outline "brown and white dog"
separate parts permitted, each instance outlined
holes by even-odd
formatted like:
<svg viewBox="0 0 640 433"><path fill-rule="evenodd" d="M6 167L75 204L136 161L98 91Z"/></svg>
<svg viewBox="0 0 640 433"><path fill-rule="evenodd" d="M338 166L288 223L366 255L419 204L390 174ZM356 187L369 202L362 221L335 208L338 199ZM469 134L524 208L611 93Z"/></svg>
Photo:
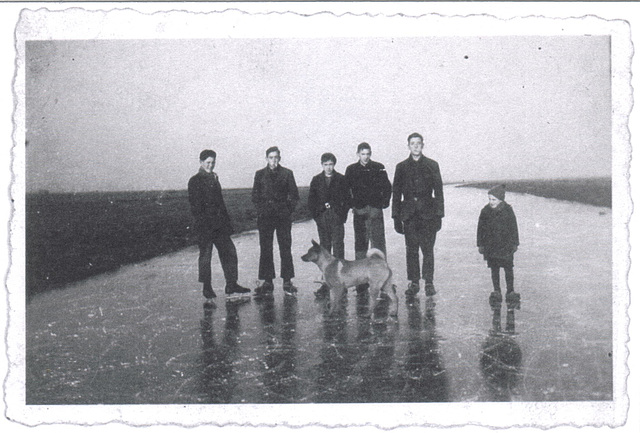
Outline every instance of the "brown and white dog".
<svg viewBox="0 0 640 433"><path fill-rule="evenodd" d="M331 305L330 314L334 314L348 288L362 284L368 283L370 291L378 302L382 299L382 293L386 294L391 300L389 311L390 316L397 317L398 311L398 299L392 281L392 272L386 261L384 253L377 249L370 249L364 259L349 261L334 257L314 240L312 240L312 246L305 255L301 256L302 261L315 263L322 272L324 281L330 288Z"/></svg>

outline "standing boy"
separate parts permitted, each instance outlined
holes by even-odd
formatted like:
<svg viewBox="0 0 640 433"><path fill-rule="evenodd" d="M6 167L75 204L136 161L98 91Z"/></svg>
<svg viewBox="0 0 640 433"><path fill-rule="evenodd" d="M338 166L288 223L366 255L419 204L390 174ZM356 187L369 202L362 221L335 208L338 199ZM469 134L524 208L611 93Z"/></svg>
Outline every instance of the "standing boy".
<svg viewBox="0 0 640 433"><path fill-rule="evenodd" d="M260 245L259 278L264 283L255 290L255 296L263 296L272 294L274 289L273 280L275 276L275 271L273 253L273 245L274 231L276 235L280 252L281 266L281 276L285 293L291 295L295 294L297 290L291 280L294 276L294 268L291 250L292 240L291 236L292 214L299 199L299 195L294 176L292 171L280 165L281 156L278 147L273 146L266 150L267 166L255 173L252 195L252 200L257 209L257 221Z"/></svg>
<svg viewBox="0 0 640 433"><path fill-rule="evenodd" d="M217 174L213 171L216 161L216 151L206 149L200 153L200 168L197 174L190 178L188 185L188 195L192 214L195 220L195 230L198 238L199 252L198 266L199 270L199 282L203 282L203 294L208 300L217 297L211 286L211 262L213 245L216 246L226 282L225 293L229 295L250 293L250 290L237 284L238 272L238 259L236 249L231 237L233 230L229 216L223 199L221 186Z"/></svg>
<svg viewBox="0 0 640 433"><path fill-rule="evenodd" d="M391 195L391 185L384 165L371 160L371 146L364 141L357 146L357 153L359 161L348 166L345 173L346 182L348 187L350 203L353 209L353 218L355 241L355 259L365 259L369 245L382 251L386 256L386 247L383 210L388 207ZM368 287L367 283L356 287L358 294L366 291Z"/></svg>
<svg viewBox="0 0 640 433"><path fill-rule="evenodd" d="M349 209L348 192L345 177L334 169L338 159L331 153L325 153L320 157L323 171L312 178L308 199L308 208L316 223L321 246L338 258L344 260L344 226ZM315 293L316 297L323 298L329 295L329 287L324 283Z"/></svg>
<svg viewBox="0 0 640 433"><path fill-rule="evenodd" d="M405 235L407 274L410 283L405 295L414 297L420 289L420 271L419 250L422 250L423 257L422 266L422 277L425 281L425 292L427 296L432 296L436 293L433 282L434 268L434 247L437 233L441 227L444 214L444 202L442 181L439 166L437 162L423 155L422 151L424 146L423 137L418 133L412 133L408 138L409 158L397 164L393 184L393 192L392 215L396 232Z"/></svg>
<svg viewBox="0 0 640 433"><path fill-rule="evenodd" d="M514 278L513 267L514 253L518 250L519 240L517 221L513 208L505 201L505 185L497 185L488 191L488 203L481 211L478 222L477 231L477 244L479 251L487 262L487 266L491 269L491 276L494 289L490 296L490 304L497 307L502 301L502 295L500 285L500 268L504 269L507 288L506 301L509 309L520 308L520 295L514 291Z"/></svg>

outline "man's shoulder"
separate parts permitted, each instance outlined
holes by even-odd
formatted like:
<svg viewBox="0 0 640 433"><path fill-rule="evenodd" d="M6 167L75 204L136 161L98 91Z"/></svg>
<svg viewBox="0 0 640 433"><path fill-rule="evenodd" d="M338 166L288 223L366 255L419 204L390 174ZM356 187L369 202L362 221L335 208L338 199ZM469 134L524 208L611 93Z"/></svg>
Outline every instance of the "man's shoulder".
<svg viewBox="0 0 640 433"><path fill-rule="evenodd" d="M293 172L292 170L280 165L278 170L279 170L278 176L286 178L293 178L294 176Z"/></svg>
<svg viewBox="0 0 640 433"><path fill-rule="evenodd" d="M431 167L439 167L439 166L438 162L433 159L429 158L430 157L423 156L423 160L425 164L429 165Z"/></svg>
<svg viewBox="0 0 640 433"><path fill-rule="evenodd" d="M352 171L357 169L360 164L358 163L360 162L354 162L356 163L349 164L346 168L345 174L346 174Z"/></svg>
<svg viewBox="0 0 640 433"><path fill-rule="evenodd" d="M317 174L312 177L312 183L321 181L324 174L322 171L321 173Z"/></svg>
<svg viewBox="0 0 640 433"><path fill-rule="evenodd" d="M382 171L386 170L385 166L381 163L376 161L371 160L370 163L371 169L374 170Z"/></svg>
<svg viewBox="0 0 640 433"><path fill-rule="evenodd" d="M194 174L189 180L188 184L191 185L197 183L201 181L203 176L202 175L199 171L198 173Z"/></svg>
<svg viewBox="0 0 640 433"><path fill-rule="evenodd" d="M409 157L403 160L396 164L396 168L399 169L405 168L411 161L411 156L409 156Z"/></svg>

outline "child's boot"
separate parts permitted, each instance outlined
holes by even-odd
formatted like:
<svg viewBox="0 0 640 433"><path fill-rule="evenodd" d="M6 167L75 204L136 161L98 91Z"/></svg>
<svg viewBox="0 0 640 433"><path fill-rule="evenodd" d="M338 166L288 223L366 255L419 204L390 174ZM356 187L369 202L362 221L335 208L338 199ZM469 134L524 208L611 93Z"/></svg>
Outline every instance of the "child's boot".
<svg viewBox="0 0 640 433"><path fill-rule="evenodd" d="M520 294L514 291L513 291L506 293L506 299L507 307L509 310L520 309Z"/></svg>
<svg viewBox="0 0 640 433"><path fill-rule="evenodd" d="M501 304L502 300L502 295L500 291L501 290L495 290L490 294L489 303L492 309L495 308L499 308Z"/></svg>

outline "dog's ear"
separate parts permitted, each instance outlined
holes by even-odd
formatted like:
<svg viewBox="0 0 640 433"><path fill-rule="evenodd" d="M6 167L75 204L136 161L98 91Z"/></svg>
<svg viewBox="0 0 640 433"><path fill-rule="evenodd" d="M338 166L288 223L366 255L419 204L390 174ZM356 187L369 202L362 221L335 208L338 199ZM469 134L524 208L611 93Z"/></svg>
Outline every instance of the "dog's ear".
<svg viewBox="0 0 640 433"><path fill-rule="evenodd" d="M312 240L312 245L316 247L319 247L319 245L313 238Z"/></svg>

